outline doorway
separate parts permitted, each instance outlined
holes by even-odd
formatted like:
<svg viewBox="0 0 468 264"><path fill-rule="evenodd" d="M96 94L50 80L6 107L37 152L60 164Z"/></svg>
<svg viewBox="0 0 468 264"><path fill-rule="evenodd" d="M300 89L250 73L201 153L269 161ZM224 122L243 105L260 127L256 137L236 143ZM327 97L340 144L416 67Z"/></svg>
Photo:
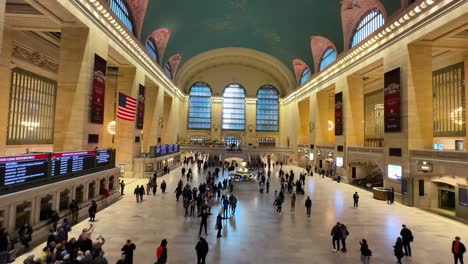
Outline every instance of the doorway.
<svg viewBox="0 0 468 264"><path fill-rule="evenodd" d="M455 192L453 191L443 189L439 189L439 208L452 211L455 211Z"/></svg>

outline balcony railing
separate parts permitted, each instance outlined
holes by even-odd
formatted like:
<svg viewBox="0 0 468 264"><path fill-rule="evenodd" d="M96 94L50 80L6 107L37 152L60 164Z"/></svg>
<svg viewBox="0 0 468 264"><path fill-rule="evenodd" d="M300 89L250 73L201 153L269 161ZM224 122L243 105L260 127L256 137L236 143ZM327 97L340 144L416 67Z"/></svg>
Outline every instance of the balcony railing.
<svg viewBox="0 0 468 264"><path fill-rule="evenodd" d="M347 148L348 152L355 152L366 153L370 153L383 154L384 153L384 149L383 148L373 147L349 147Z"/></svg>
<svg viewBox="0 0 468 264"><path fill-rule="evenodd" d="M444 150L410 150L410 154L411 158L423 158L432 159L453 160L465 162L468 162L468 152L466 151Z"/></svg>
<svg viewBox="0 0 468 264"><path fill-rule="evenodd" d="M316 146L318 150L335 150L335 146L331 145L318 145Z"/></svg>

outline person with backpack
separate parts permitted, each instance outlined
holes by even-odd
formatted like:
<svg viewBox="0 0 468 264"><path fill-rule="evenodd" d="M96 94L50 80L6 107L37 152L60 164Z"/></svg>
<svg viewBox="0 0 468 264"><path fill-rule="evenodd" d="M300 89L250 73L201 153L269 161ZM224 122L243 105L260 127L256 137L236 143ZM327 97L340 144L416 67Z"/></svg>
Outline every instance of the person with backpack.
<svg viewBox="0 0 468 264"><path fill-rule="evenodd" d="M163 239L161 242L159 247L157 248L156 253L157 260L155 264L163 264L167 263L168 256L167 247L167 243L168 243L166 239Z"/></svg>
<svg viewBox="0 0 468 264"><path fill-rule="evenodd" d="M405 224L403 224L402 227L402 229L400 233L402 240L404 251L405 256L411 256L411 247L410 243L413 242L414 238L412 233L411 230L407 228Z"/></svg>
<svg viewBox="0 0 468 264"><path fill-rule="evenodd" d="M209 250L209 246L205 239L202 237L201 236L195 248L197 255L197 264L204 264L206 263L205 260Z"/></svg>
<svg viewBox="0 0 468 264"><path fill-rule="evenodd" d="M370 264L370 258L372 255L372 251L370 250L367 242L366 239L362 239L360 243L360 247L361 257L360 255L361 264Z"/></svg>

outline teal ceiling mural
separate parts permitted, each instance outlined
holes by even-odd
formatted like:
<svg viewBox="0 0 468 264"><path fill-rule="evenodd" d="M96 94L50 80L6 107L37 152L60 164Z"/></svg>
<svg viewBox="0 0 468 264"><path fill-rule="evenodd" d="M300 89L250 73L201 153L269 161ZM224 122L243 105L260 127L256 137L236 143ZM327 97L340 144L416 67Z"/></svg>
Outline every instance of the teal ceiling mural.
<svg viewBox="0 0 468 264"><path fill-rule="evenodd" d="M291 0L287 1L271 0L203 0L199 1L187 0L149 0L148 7L143 26L141 37L142 43L154 29L166 27L172 31L163 59L164 63L172 54L182 53L184 62L202 52L218 48L231 47L240 47L258 50L269 54L275 57L292 69L291 60L298 58L313 66L310 48L310 35L320 35L332 40L340 53L343 49L343 40L340 13L340 0ZM390 16L399 10L401 5L401 0L381 0Z"/></svg>

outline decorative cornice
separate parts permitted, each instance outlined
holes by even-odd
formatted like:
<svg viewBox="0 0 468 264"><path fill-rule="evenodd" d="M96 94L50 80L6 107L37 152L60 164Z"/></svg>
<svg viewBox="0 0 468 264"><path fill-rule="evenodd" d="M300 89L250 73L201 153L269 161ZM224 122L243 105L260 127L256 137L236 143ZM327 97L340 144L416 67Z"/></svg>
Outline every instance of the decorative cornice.
<svg viewBox="0 0 468 264"><path fill-rule="evenodd" d="M23 46L17 42L13 42L13 51L12 56L17 59L21 60L36 66L53 73L58 73L59 66L58 62L47 56L27 47Z"/></svg>

